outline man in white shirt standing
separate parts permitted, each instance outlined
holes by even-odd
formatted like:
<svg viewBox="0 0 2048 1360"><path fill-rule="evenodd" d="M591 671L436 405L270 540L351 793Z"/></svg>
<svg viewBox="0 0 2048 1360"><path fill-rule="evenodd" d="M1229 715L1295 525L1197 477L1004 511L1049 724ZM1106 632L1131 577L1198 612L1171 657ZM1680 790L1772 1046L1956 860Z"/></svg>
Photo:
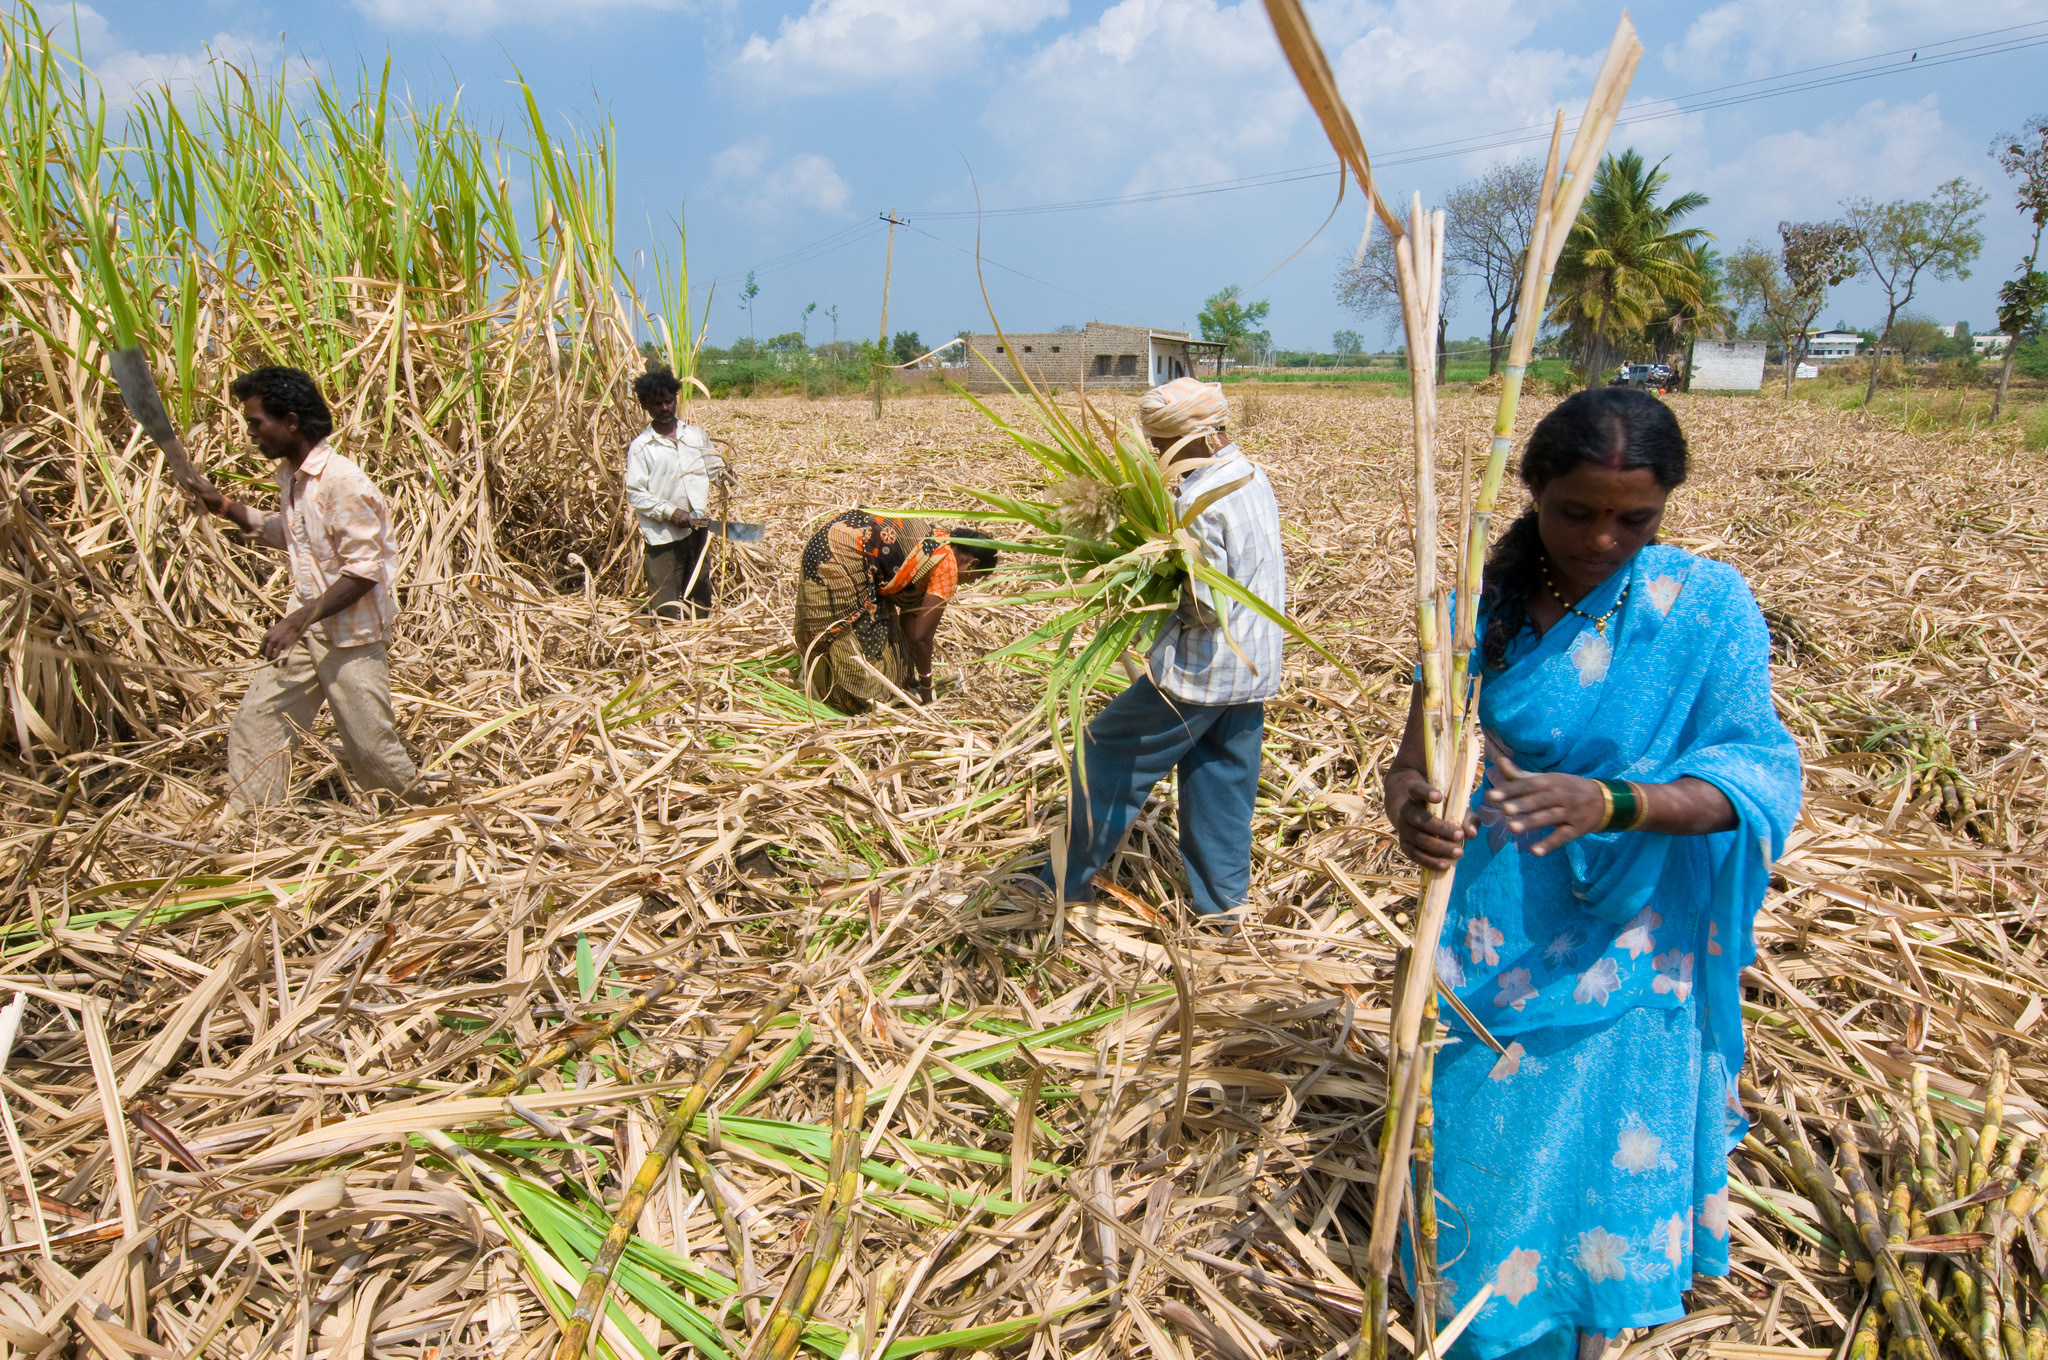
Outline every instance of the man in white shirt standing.
<svg viewBox="0 0 2048 1360"><path fill-rule="evenodd" d="M682 618L685 601L693 618L709 615L714 601L706 559L711 481L724 476L724 464L702 429L678 423L679 381L666 366L643 373L634 383L635 396L649 417L649 425L629 445L625 476L625 498L635 512L645 546L645 568L650 596L646 609L659 617Z"/></svg>

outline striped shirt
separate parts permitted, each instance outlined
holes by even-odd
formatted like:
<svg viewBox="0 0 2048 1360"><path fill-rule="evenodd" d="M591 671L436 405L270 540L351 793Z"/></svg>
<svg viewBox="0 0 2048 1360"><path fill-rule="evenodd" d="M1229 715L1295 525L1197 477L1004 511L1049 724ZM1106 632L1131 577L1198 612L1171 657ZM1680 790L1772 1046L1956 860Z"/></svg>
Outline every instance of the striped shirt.
<svg viewBox="0 0 2048 1360"><path fill-rule="evenodd" d="M1210 588L1193 581L1184 587L1183 604L1157 638L1150 654L1149 674L1162 691L1187 703L1213 705L1265 702L1279 693L1283 629L1239 602L1214 598ZM1176 511L1183 515L1204 494L1250 476L1248 483L1209 505L1188 527L1201 544L1207 562L1281 613L1286 609L1286 573L1277 503L1266 472L1252 464L1233 444L1225 447L1212 462L1184 476L1176 495Z"/></svg>

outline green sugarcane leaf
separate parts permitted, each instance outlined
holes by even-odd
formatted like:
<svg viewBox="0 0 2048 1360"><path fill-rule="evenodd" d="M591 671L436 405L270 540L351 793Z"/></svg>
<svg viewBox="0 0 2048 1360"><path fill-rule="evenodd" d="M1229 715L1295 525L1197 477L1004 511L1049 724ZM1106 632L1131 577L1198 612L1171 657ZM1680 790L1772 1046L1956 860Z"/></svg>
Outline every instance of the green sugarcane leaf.
<svg viewBox="0 0 2048 1360"><path fill-rule="evenodd" d="M1203 563L1192 568L1196 578L1213 591L1218 591L1279 626L1296 640L1308 646L1329 661L1352 683L1363 689L1363 683L1351 669L1305 630L1290 616L1277 611L1267 602L1224 573Z"/></svg>
<svg viewBox="0 0 2048 1360"><path fill-rule="evenodd" d="M1051 1321L1107 1298L1115 1290L1106 1289L1044 1313L952 1332L899 1340L891 1344L883 1354L883 1360L896 1360L937 1350L955 1348L974 1350L997 1347L1024 1336Z"/></svg>
<svg viewBox="0 0 2048 1360"><path fill-rule="evenodd" d="M1203 493L1193 503L1185 514L1176 519L1174 525L1175 531L1186 531L1193 521L1218 501L1250 484L1255 479L1255 473L1247 475L1225 485Z"/></svg>

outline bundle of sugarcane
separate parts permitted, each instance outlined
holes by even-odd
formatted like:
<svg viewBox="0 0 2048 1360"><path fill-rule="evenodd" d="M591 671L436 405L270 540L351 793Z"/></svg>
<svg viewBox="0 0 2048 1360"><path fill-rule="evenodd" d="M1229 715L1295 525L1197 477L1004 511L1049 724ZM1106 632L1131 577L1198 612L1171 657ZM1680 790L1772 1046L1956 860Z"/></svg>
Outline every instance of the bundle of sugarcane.
<svg viewBox="0 0 2048 1360"><path fill-rule="evenodd" d="M1082 394L1074 412L1064 409L1019 369L1022 387L1010 386L1039 418L1039 434L1019 428L970 395L977 409L1044 469L1048 480L1037 498L968 489L984 508L980 517L1033 530L1037 536L1001 545L1028 560L1012 573L1031 587L1015 598L1022 602L1059 602L1061 607L1035 629L986 658L1042 664L1047 672L1044 696L1033 715L1051 721L1056 741L1062 726L1078 732L1088 695L1114 682L1121 662L1133 651L1143 653L1195 584L1270 621L1350 674L1343 664L1294 620L1211 564L1190 525L1209 507L1245 484L1239 478L1207 492L1180 511L1170 481L1203 461L1177 458L1190 436L1161 454L1136 427L1121 428Z"/></svg>
<svg viewBox="0 0 2048 1360"><path fill-rule="evenodd" d="M1449 795L1433 812L1459 816L1474 791L1481 735L1476 716L1478 680L1469 669L1492 516L1506 465L1516 410L1555 263L1591 182L1643 48L1623 15L1568 154L1560 167L1563 111L1554 123L1532 238L1525 252L1517 323L1503 380L1491 449L1476 487L1460 468L1458 528L1463 529L1452 583L1441 583L1437 569L1440 517L1437 495L1435 338L1442 295L1443 213L1425 211L1417 194L1405 227L1375 186L1365 146L1298 0L1266 0L1283 50L1348 173L1357 177L1374 214L1394 237L1398 286L1410 370L1414 423L1415 489L1413 524L1415 600L1425 759L1429 784ZM1404 1203L1415 1211L1416 1341L1428 1347L1434 1327L1434 1195L1425 1160L1413 1157L1419 1113L1429 1091L1437 951L1454 876L1424 869L1413 942L1397 981L1390 1031L1389 1107L1382 1126L1376 1207L1368 1253L1364 1324L1372 1357L1384 1356L1387 1336L1387 1290ZM1484 1305L1490 1291L1481 1289L1435 1343L1440 1349Z"/></svg>

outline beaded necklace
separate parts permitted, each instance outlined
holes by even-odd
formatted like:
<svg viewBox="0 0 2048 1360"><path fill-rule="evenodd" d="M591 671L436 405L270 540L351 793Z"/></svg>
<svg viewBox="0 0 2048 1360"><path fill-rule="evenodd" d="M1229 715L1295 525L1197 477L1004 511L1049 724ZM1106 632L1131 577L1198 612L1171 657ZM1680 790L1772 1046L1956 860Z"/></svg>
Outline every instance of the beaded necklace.
<svg viewBox="0 0 2048 1360"><path fill-rule="evenodd" d="M1628 598L1633 582L1625 584L1614 604L1605 614L1595 617L1578 608L1571 602L1565 599L1552 581L1547 562L1541 568L1546 586L1555 599L1570 613L1594 624L1597 634L1603 638L1608 621L1622 608Z"/></svg>

